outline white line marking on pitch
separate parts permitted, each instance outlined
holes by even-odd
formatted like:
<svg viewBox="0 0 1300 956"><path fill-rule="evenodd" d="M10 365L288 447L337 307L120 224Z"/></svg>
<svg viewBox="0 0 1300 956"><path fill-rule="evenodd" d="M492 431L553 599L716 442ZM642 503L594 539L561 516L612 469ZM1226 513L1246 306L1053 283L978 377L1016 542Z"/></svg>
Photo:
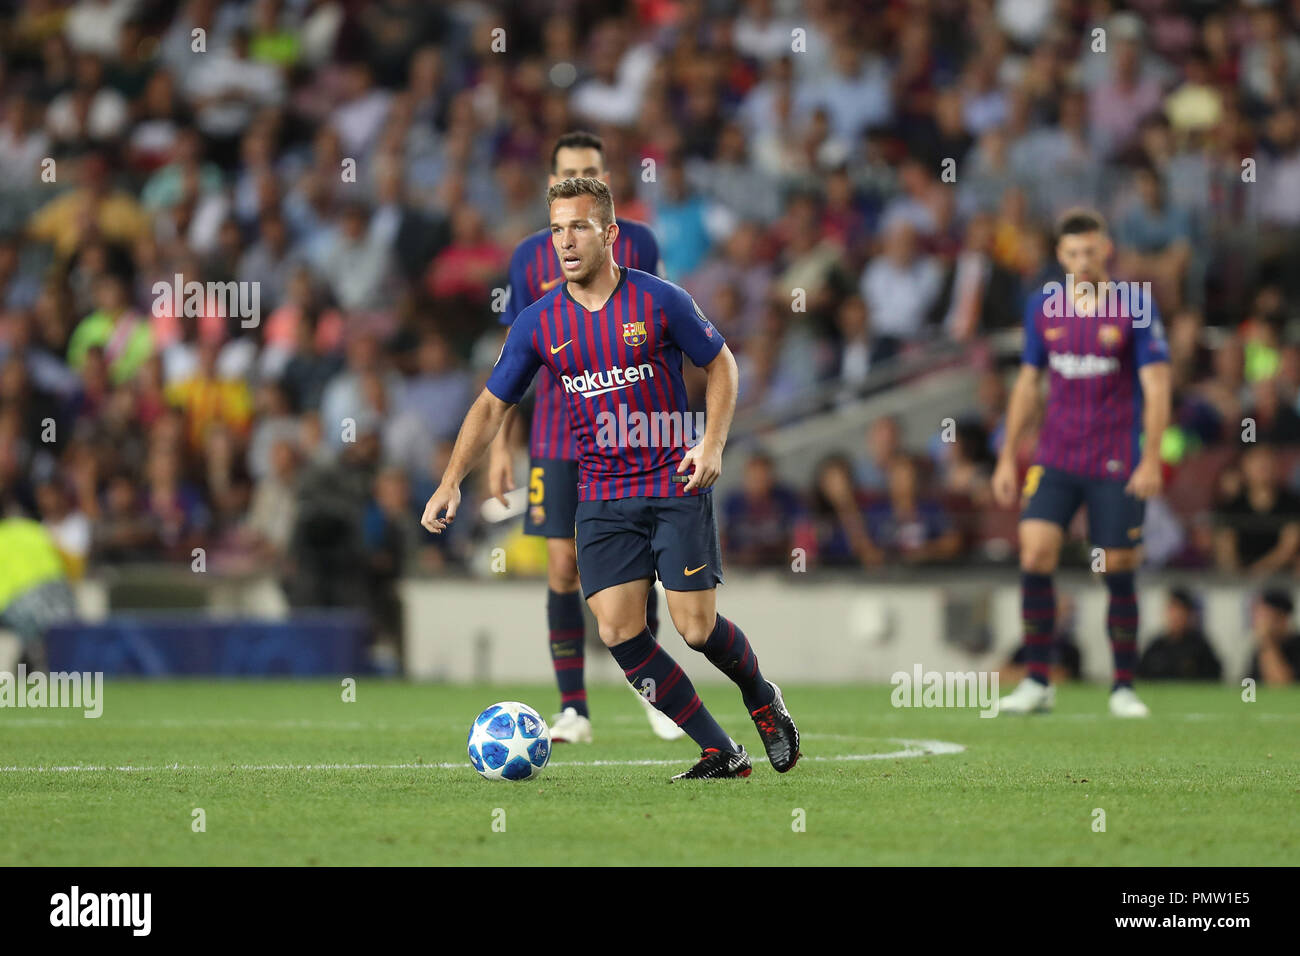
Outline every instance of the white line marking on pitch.
<svg viewBox="0 0 1300 956"><path fill-rule="evenodd" d="M11 773L118 772L137 772L191 771L212 772L235 770L252 772L265 771L382 770L460 769L469 766L464 762L381 764L281 764L204 766L172 764L157 766L109 766L81 765L25 767L17 766L0 766L0 772ZM965 749L964 745L936 740L909 740L889 738L904 745L903 749L888 753L854 754L827 756L807 756L802 759L817 762L852 762L962 753ZM549 766L587 767L680 765L681 759L643 759L631 760L554 761ZM765 761L766 757L754 756L754 762Z"/></svg>

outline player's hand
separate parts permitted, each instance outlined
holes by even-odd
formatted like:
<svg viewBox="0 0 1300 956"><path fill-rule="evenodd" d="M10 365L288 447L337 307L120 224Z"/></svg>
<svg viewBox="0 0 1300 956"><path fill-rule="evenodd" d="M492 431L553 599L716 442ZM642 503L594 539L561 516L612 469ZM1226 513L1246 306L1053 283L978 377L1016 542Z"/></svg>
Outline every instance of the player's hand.
<svg viewBox="0 0 1300 956"><path fill-rule="evenodd" d="M1011 460L999 459L991 479L991 485L994 498L997 504L1003 508L1012 508L1017 502L1017 476L1015 463Z"/></svg>
<svg viewBox="0 0 1300 956"><path fill-rule="evenodd" d="M716 482L721 473L722 451L720 447L707 446L701 443L688 450L677 468L677 473L681 474L687 471L693 466L694 470L686 485L683 492L688 493L697 488L709 488Z"/></svg>
<svg viewBox="0 0 1300 956"><path fill-rule="evenodd" d="M1141 500L1145 500L1159 494L1162 488L1163 480L1161 465L1158 459L1144 457L1134 470L1125 488L1126 492Z"/></svg>
<svg viewBox="0 0 1300 956"><path fill-rule="evenodd" d="M499 452L494 449L488 465L488 487L490 495L504 506L508 505L504 494L515 489L515 484L513 480L513 456L507 451Z"/></svg>
<svg viewBox="0 0 1300 956"><path fill-rule="evenodd" d="M461 500L459 488L455 486L440 485L427 502L421 522L422 526L433 533L438 534L447 528L453 521ZM444 511L446 516L439 517Z"/></svg>

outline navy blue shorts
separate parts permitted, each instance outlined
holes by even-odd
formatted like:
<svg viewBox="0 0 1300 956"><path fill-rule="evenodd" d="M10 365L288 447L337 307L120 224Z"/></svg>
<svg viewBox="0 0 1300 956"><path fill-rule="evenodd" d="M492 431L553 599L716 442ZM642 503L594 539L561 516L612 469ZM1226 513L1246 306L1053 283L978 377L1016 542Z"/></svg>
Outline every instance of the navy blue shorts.
<svg viewBox="0 0 1300 956"><path fill-rule="evenodd" d="M528 487L528 506L525 513L524 534L548 538L570 539L574 537L575 516L578 496L579 467L577 460L545 459L533 459L530 463Z"/></svg>
<svg viewBox="0 0 1300 956"><path fill-rule="evenodd" d="M1090 478L1035 464L1028 471L1022 493L1023 508L1020 520L1033 519L1047 521L1066 529L1081 505L1087 505L1088 536L1093 547L1121 549L1135 547L1141 544L1145 505L1143 501L1125 492L1126 481Z"/></svg>
<svg viewBox="0 0 1300 956"><path fill-rule="evenodd" d="M584 597L621 583L658 577L667 591L709 590L723 582L721 552L711 493L674 498L635 497L579 502L577 510L577 560Z"/></svg>

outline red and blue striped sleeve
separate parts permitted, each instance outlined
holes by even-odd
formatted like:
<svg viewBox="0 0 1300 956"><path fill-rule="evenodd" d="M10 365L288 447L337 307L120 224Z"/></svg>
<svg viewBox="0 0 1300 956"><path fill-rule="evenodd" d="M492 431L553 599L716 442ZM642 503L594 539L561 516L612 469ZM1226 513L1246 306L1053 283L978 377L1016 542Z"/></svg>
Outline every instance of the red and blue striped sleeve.
<svg viewBox="0 0 1300 956"><path fill-rule="evenodd" d="M517 245L512 255L509 267L507 288L504 306L500 320L502 325L511 325L522 311L531 303L530 295L527 286L526 262L531 250L532 243L526 239Z"/></svg>

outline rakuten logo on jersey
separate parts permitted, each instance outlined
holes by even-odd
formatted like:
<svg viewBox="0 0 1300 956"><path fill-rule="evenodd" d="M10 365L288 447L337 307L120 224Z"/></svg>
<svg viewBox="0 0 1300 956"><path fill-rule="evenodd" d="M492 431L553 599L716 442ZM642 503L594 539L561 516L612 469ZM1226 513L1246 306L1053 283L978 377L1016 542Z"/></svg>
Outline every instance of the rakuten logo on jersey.
<svg viewBox="0 0 1300 956"><path fill-rule="evenodd" d="M586 398L590 398L622 389L641 381L654 378L654 370L652 365L645 363L638 366L628 368L618 367L602 372L587 371L577 376L561 375L560 380L566 392L572 394L579 394Z"/></svg>
<svg viewBox="0 0 1300 956"><path fill-rule="evenodd" d="M1050 368L1066 379L1089 378L1111 374L1119 370L1119 359L1112 356L1100 356L1091 354L1079 355L1071 353L1051 353L1049 360Z"/></svg>

